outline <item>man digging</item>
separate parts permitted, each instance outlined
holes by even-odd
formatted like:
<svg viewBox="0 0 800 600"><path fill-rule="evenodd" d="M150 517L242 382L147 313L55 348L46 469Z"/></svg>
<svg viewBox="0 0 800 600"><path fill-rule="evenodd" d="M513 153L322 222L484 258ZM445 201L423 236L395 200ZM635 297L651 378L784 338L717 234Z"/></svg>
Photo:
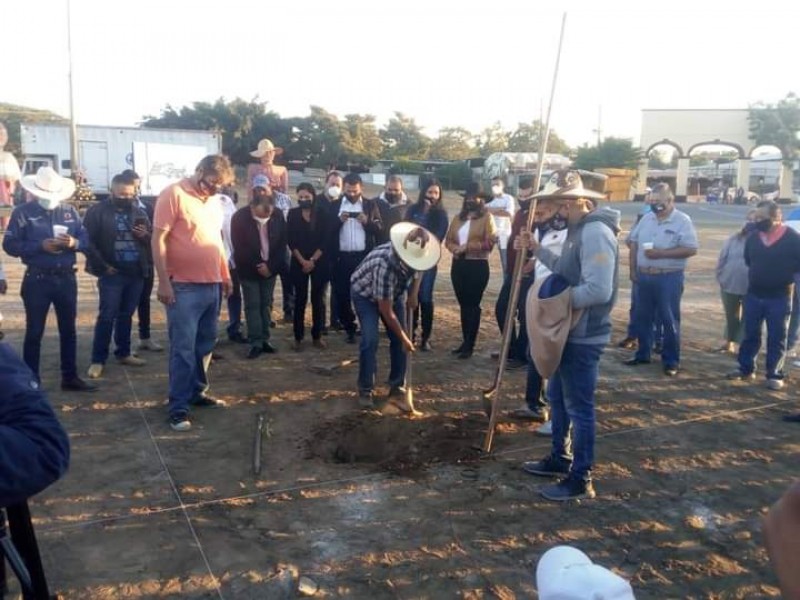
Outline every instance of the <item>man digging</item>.
<svg viewBox="0 0 800 600"><path fill-rule="evenodd" d="M351 277L351 294L362 332L360 343L358 385L359 403L362 408L375 408L373 394L377 367L376 358L378 343L379 319L384 322L390 342L389 402L405 412L414 412L413 404L404 387L406 380L407 352L415 352L415 347L406 330L406 292L412 279L407 301L409 310L416 308L421 278L419 274L432 268L438 263L441 253L441 246L436 237L425 229L409 222L401 222L391 228L389 242L378 246L365 257Z"/></svg>

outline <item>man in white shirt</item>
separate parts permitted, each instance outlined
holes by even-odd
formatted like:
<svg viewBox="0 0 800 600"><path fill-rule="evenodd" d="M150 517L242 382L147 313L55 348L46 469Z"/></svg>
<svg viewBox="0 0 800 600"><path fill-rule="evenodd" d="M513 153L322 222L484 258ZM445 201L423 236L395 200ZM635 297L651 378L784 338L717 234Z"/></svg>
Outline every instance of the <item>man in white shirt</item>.
<svg viewBox="0 0 800 600"><path fill-rule="evenodd" d="M228 323L226 330L228 338L231 342L246 343L247 339L242 333L242 306L241 287L233 258L233 249L231 239L231 219L237 208L234 200L228 193L221 193L216 196L220 203L223 215L222 235L223 245L228 262L231 277L232 287L231 295L227 299Z"/></svg>
<svg viewBox="0 0 800 600"><path fill-rule="evenodd" d="M507 254L508 242L511 235L512 220L516 211L516 205L514 197L504 192L504 183L502 177L493 177L491 182L492 200L487 203L486 207L494 220L498 236L498 245L504 278L510 276L507 269Z"/></svg>

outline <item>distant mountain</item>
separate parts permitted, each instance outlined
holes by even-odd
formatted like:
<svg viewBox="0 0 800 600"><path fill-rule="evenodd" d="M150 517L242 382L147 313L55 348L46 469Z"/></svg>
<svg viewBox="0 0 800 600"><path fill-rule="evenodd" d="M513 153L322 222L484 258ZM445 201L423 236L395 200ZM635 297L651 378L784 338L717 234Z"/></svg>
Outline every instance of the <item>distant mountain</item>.
<svg viewBox="0 0 800 600"><path fill-rule="evenodd" d="M19 156L20 152L20 124L24 122L39 123L44 122L67 123L68 119L51 111L16 105L8 103L0 102L0 121L5 125L9 135L9 141L5 149Z"/></svg>

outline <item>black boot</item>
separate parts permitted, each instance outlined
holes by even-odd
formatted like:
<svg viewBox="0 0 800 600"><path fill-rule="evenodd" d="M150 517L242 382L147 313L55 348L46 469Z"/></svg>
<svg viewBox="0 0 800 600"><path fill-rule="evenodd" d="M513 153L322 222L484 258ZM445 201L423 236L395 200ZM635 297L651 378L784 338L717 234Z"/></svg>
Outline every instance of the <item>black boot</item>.
<svg viewBox="0 0 800 600"><path fill-rule="evenodd" d="M430 342L430 338L432 330L434 307L433 303L420 303L422 335L421 348L424 351L428 351L432 350Z"/></svg>
<svg viewBox="0 0 800 600"><path fill-rule="evenodd" d="M452 350L451 353L455 355L460 355L465 349L467 345L468 335L469 312L471 308L460 305L460 319L462 335L462 341L460 345Z"/></svg>

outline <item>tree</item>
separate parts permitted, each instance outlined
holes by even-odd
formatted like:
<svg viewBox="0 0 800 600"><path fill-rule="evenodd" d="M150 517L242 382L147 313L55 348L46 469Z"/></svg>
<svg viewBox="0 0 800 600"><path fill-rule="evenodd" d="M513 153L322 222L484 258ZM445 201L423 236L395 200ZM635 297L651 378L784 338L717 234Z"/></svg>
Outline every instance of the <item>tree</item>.
<svg viewBox="0 0 800 600"><path fill-rule="evenodd" d="M498 121L492 125L482 130L477 139L477 144L480 156L485 157L497 152L505 152L509 143L510 133L502 127L501 123Z"/></svg>
<svg viewBox="0 0 800 600"><path fill-rule="evenodd" d="M341 146L342 150L349 158L349 162L356 162L367 165L372 165L381 155L383 144L375 125L375 117L371 115L350 114L345 117L340 129L342 133Z"/></svg>
<svg viewBox="0 0 800 600"><path fill-rule="evenodd" d="M800 113L800 98L794 92L790 92L787 96L776 104L757 103L749 108L749 120L750 138L758 145L773 145L780 149L785 163L790 163L796 158L800 157Z"/></svg>
<svg viewBox="0 0 800 600"><path fill-rule="evenodd" d="M21 150L20 127L21 123L46 123L63 124L69 121L65 118L50 111L38 109L6 103L0 103L0 120L5 126L7 130L9 139L5 149L21 158Z"/></svg>
<svg viewBox="0 0 800 600"><path fill-rule="evenodd" d="M379 135L384 144L383 155L389 158L414 158L421 159L426 157L431 143L430 138L423 133L422 127L417 124L413 117L409 117L400 112L395 112L395 117L391 118L385 128L381 129Z"/></svg>
<svg viewBox="0 0 800 600"><path fill-rule="evenodd" d="M507 148L508 152L538 152L544 128L543 124L540 120L536 120L531 123L519 123L516 130L509 137ZM567 143L559 137L555 131L551 128L548 138L546 152L565 155L569 154L570 149Z"/></svg>
<svg viewBox="0 0 800 600"><path fill-rule="evenodd" d="M648 167L651 169L662 170L670 168L670 161L668 161L663 153L657 150L653 150L650 154L648 160Z"/></svg>
<svg viewBox="0 0 800 600"><path fill-rule="evenodd" d="M591 146L585 145L578 149L574 165L576 169L593 170L600 168L619 168L636 169L641 155L641 150L634 147L631 139L608 137L603 140L599 146Z"/></svg>
<svg viewBox="0 0 800 600"><path fill-rule="evenodd" d="M428 155L430 159L445 160L461 160L469 158L474 155L476 151L471 144L475 136L468 130L462 127L445 127L440 130L438 136L432 141Z"/></svg>

